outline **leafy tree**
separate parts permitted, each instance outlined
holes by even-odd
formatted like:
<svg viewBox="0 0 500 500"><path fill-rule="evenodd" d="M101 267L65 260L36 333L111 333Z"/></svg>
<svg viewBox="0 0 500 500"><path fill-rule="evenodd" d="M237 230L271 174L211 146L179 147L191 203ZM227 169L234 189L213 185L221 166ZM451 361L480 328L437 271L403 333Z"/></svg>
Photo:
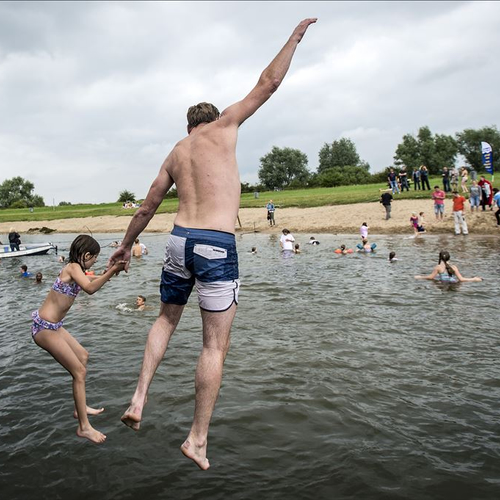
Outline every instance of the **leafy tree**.
<svg viewBox="0 0 500 500"><path fill-rule="evenodd" d="M481 144L482 141L488 142L492 148L493 169L500 167L500 133L495 126L487 126L477 130L471 129L466 129L462 132L456 134L458 146L458 151L466 160L469 165L478 171L483 171Z"/></svg>
<svg viewBox="0 0 500 500"><path fill-rule="evenodd" d="M273 146L271 152L260 158L261 165L259 169L258 176L260 181L266 189L282 188L288 187L294 180L305 185L311 173L307 169L308 160L307 156L299 150L290 148L280 148Z"/></svg>
<svg viewBox="0 0 500 500"><path fill-rule="evenodd" d="M401 143L397 146L394 157L396 167L397 166L405 165L409 169L417 168L421 165L426 165L431 174L439 174L444 166L453 167L455 163L458 150L457 144L454 138L450 136L436 134L434 137L428 126L425 126L420 128L416 137L410 134L404 135Z"/></svg>
<svg viewBox="0 0 500 500"><path fill-rule="evenodd" d="M342 138L335 141L331 144L325 143L319 153L319 159L318 174L320 174L324 171L331 168L339 168L350 166L361 166L367 170L370 168L368 163L361 161L356 149L355 145L349 138Z"/></svg>
<svg viewBox="0 0 500 500"><path fill-rule="evenodd" d="M68 206L72 205L71 202L62 201L57 205L62 206Z"/></svg>
<svg viewBox="0 0 500 500"><path fill-rule="evenodd" d="M19 176L5 180L0 186L0 208L4 208L11 207L14 203L17 206L22 206L26 207L31 206L36 207L45 206L43 198L38 195L34 195L34 184L31 182L26 180Z"/></svg>
<svg viewBox="0 0 500 500"><path fill-rule="evenodd" d="M134 202L135 200L135 194L134 194L131 192L126 190L119 192L119 197L118 202L122 203L130 201L130 202Z"/></svg>

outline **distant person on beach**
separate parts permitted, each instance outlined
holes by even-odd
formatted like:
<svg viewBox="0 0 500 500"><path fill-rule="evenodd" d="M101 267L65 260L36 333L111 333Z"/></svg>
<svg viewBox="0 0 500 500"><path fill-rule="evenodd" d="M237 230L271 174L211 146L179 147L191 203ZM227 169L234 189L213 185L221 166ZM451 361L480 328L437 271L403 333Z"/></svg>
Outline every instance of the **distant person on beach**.
<svg viewBox="0 0 500 500"><path fill-rule="evenodd" d="M426 232L425 227L425 214L422 210L422 212L419 212L418 221L418 231L424 233Z"/></svg>
<svg viewBox="0 0 500 500"><path fill-rule="evenodd" d="M100 247L97 241L87 235L80 235L72 242L69 254L68 263L61 271L40 309L31 314L33 321L31 329L33 339L36 344L51 354L71 375L73 379L73 394L75 405L74 415L79 423L76 434L95 443L102 443L107 437L92 427L87 415L96 415L102 412L104 408L96 409L86 406L85 382L88 353L79 343L63 326L63 319L73 304L76 297L82 289L88 294L92 294L99 290L111 277L125 268L125 262L116 262L102 275L91 281L84 273L94 265L100 252Z"/></svg>
<svg viewBox="0 0 500 500"><path fill-rule="evenodd" d="M476 209L476 213L479 209L481 198L482 191L476 180L472 180L470 188L469 199L470 206L471 208L471 212L474 212L474 209Z"/></svg>
<svg viewBox="0 0 500 500"><path fill-rule="evenodd" d="M387 180L392 192L392 194L400 193L400 188L399 190L397 175L393 168L391 168L389 172Z"/></svg>
<svg viewBox="0 0 500 500"><path fill-rule="evenodd" d="M486 179L484 175L481 175L478 184L481 187L482 191L481 201L482 211L486 211L486 206L487 204L491 210L492 208L492 196L493 190L491 182Z"/></svg>
<svg viewBox="0 0 500 500"><path fill-rule="evenodd" d="M269 223L270 227L271 226L275 225L275 206L273 202L273 200L270 200L266 206L267 210L267 219Z"/></svg>
<svg viewBox="0 0 500 500"><path fill-rule="evenodd" d="M11 250L12 251L19 251L19 246L21 243L20 235L16 232L15 228L11 227L10 230L8 237Z"/></svg>
<svg viewBox="0 0 500 500"><path fill-rule="evenodd" d="M463 193L468 193L468 189L467 185L468 181L468 172L466 168L464 167L462 167L460 175L461 177L461 188Z"/></svg>
<svg viewBox="0 0 500 500"><path fill-rule="evenodd" d="M236 311L239 287L238 263L234 231L239 207L241 186L235 154L239 126L256 112L280 86L288 70L297 46L310 26L316 19L304 19L295 29L285 45L261 75L257 84L244 99L230 106L220 114L214 104L200 103L188 109L188 136L177 143L164 162L144 201L131 220L121 245L110 258L109 266L117 260L130 261L132 243L146 227L174 182L178 193L179 205L173 228L167 244L160 289L162 302L159 316L150 330L137 386L129 407L122 416L123 423L135 430L139 430L148 391L155 372L165 353L171 336L176 328L195 282L203 325L203 345L195 376L195 409L193 422L188 435L181 447L181 452L205 471L210 465L206 456L209 425L220 388L224 361L229 348L231 327Z"/></svg>
<svg viewBox="0 0 500 500"><path fill-rule="evenodd" d="M420 177L422 188L422 190L426 190L426 186L428 190L431 190L429 182L429 175L427 167L423 164L420 168Z"/></svg>
<svg viewBox="0 0 500 500"><path fill-rule="evenodd" d="M416 212L412 212L412 214L410 218L410 225L412 226L414 233L414 235L415 237L419 235L419 231L418 228L419 224L418 217Z"/></svg>
<svg viewBox="0 0 500 500"><path fill-rule="evenodd" d="M433 192L431 196L434 201L434 209L436 220L443 220L445 205L444 207L445 193L436 185Z"/></svg>
<svg viewBox="0 0 500 500"><path fill-rule="evenodd" d="M469 234L468 233L468 229L464 212L464 205L466 201L465 197L461 196L457 191L453 191L453 211L455 227L455 234L460 236L461 232L465 235Z"/></svg>
<svg viewBox="0 0 500 500"><path fill-rule="evenodd" d="M413 179L414 190L420 190L421 186L420 185L420 176L421 174L420 169L414 167L412 175Z"/></svg>
<svg viewBox="0 0 500 500"><path fill-rule="evenodd" d="M400 171L399 174L399 178L401 189L402 193L405 189L409 192L408 174L405 166L402 166Z"/></svg>
<svg viewBox="0 0 500 500"><path fill-rule="evenodd" d="M427 275L419 275L415 276L415 279L435 280L448 283L469 282L478 282L483 280L480 277L466 278L461 275L458 269L455 265L449 263L450 255L448 251L441 251L439 254L439 258L438 265L435 266L431 274Z"/></svg>
<svg viewBox="0 0 500 500"><path fill-rule="evenodd" d="M27 265L21 265L20 268L21 273L21 277L31 277L32 275L33 274L29 272L28 269Z"/></svg>
<svg viewBox="0 0 500 500"><path fill-rule="evenodd" d="M495 213L495 215L497 222L497 226L499 226L500 228L500 193L498 189L499 188L493 188L493 202L497 209Z"/></svg>
<svg viewBox="0 0 500 500"><path fill-rule="evenodd" d="M393 198L393 197L389 189L382 193L381 197L380 202L383 206L385 210L386 214L385 220L389 220L391 217L391 205Z"/></svg>

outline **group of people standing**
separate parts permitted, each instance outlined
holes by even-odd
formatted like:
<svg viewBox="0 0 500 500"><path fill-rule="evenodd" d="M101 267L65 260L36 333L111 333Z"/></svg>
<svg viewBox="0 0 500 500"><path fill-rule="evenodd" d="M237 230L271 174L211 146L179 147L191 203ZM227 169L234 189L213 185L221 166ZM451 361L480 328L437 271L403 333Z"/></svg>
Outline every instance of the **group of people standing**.
<svg viewBox="0 0 500 500"><path fill-rule="evenodd" d="M460 190L458 189L459 184L462 192L463 193L468 193L469 191L467 183L469 178L469 173L466 167L462 166L459 171L455 168L448 169L447 167L444 167L442 171L442 177L443 189L446 193ZM473 169L471 169L470 176L472 181L477 181L477 172ZM460 183L458 182L460 177Z"/></svg>

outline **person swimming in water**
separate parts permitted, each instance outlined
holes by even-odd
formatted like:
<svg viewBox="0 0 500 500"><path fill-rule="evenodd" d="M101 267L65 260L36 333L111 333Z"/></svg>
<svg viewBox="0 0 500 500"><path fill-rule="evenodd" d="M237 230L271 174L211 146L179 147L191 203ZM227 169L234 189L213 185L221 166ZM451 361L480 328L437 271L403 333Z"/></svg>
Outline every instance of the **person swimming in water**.
<svg viewBox="0 0 500 500"><path fill-rule="evenodd" d="M479 277L467 278L463 277L460 273L457 266L449 263L450 255L448 251L441 251L439 254L439 260L438 265L435 266L431 274L423 276L419 275L415 276L415 279L421 279L434 280L448 283L469 282L479 282L483 279Z"/></svg>

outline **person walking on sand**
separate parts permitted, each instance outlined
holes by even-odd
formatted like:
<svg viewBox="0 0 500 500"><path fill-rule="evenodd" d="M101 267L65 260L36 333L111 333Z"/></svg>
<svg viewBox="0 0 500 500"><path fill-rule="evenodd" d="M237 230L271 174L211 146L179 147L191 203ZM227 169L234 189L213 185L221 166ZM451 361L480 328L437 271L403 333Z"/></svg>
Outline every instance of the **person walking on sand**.
<svg viewBox="0 0 500 500"><path fill-rule="evenodd" d="M389 220L391 217L391 205L393 198L390 188L381 195L380 203L382 204L385 210L386 214L385 220Z"/></svg>
<svg viewBox="0 0 500 500"><path fill-rule="evenodd" d="M97 444L104 442L106 436L91 426L87 415L99 415L104 409L89 408L86 404L85 382L88 358L88 352L80 344L63 326L63 320L81 289L90 294L95 293L113 276L125 268L125 262L121 261L115 263L103 274L92 280L85 275L85 271L91 268L95 263L100 252L100 246L96 240L87 235L80 235L72 242L69 254L68 263L61 271L39 310L33 312L31 316L33 321L31 329L32 337L35 343L46 351L69 372L73 380L73 393L75 408L74 417L78 419L78 427L76 433L79 437L85 438Z"/></svg>
<svg viewBox="0 0 500 500"><path fill-rule="evenodd" d="M270 200L266 206L267 210L267 220L269 221L269 225L271 226L275 225L275 206L273 202L273 200Z"/></svg>
<svg viewBox="0 0 500 500"><path fill-rule="evenodd" d="M195 406L193 422L188 435L181 447L181 452L205 471L210 466L207 456L207 442L209 426L221 384L224 361L229 348L231 327L235 316L239 287L238 263L234 230L239 207L241 187L236 159L236 146L239 126L262 106L280 86L289 68L296 49L310 25L316 22L317 18L309 18L299 23L282 49L262 73L256 85L244 99L230 106L220 114L212 103L200 103L188 109L188 136L177 143L164 162L144 201L131 220L121 245L110 258L109 266L118 260L130 261L133 241L147 226L171 186L175 183L178 192L179 206L172 231L167 243L161 281L161 306L159 316L149 332L138 382L130 405L121 418L124 424L135 430L139 430L148 391L154 375L167 349L170 338L177 326L192 289L196 285L202 320L203 344L195 374Z"/></svg>

